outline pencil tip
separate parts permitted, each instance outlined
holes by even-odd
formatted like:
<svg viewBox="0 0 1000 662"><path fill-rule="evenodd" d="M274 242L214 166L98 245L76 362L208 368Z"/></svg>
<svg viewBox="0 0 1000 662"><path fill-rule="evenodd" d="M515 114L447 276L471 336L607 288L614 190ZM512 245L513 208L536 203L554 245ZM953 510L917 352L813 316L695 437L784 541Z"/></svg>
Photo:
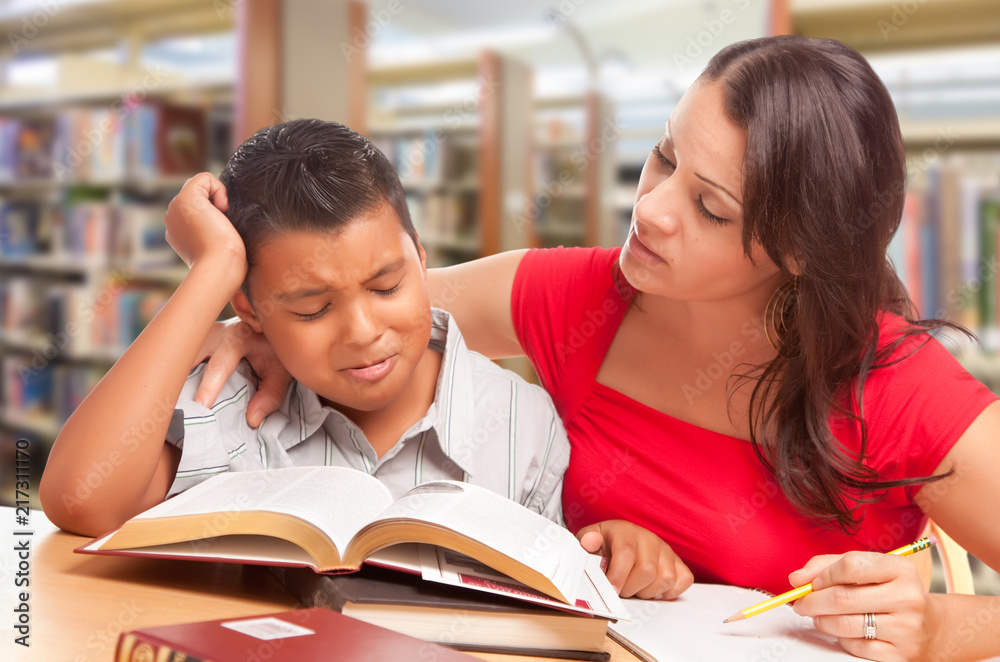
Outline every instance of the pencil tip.
<svg viewBox="0 0 1000 662"><path fill-rule="evenodd" d="M729 617L722 622L724 623L733 622L743 620L745 619L745 615L741 612L737 612L737 613Z"/></svg>

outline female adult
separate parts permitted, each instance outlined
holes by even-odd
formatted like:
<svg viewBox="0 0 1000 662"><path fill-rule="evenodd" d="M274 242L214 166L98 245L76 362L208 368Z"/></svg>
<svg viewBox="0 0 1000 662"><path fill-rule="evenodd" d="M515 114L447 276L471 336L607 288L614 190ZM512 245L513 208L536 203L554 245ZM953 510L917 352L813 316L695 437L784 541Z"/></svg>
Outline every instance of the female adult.
<svg viewBox="0 0 1000 662"><path fill-rule="evenodd" d="M719 581L780 591L812 580L815 591L795 605L854 654L874 659L976 659L1000 652L1000 598L926 594L910 560L861 550L887 551L916 539L929 515L978 558L1000 570L1000 520L979 520L979 505L1000 499L1000 457L992 438L1000 418L995 396L969 377L925 330L941 323L916 322L884 251L901 217L906 164L897 119L888 93L862 56L838 42L778 36L737 44L722 50L676 106L642 171L629 238L622 250L564 249L507 253L429 274L432 299L454 315L473 349L492 357L527 354L562 415L574 449L564 486L564 512L569 528L586 533L594 524L615 557L638 556L628 583L665 559L648 532L666 541L702 581ZM865 614L874 614L877 638L867 638ZM640 530L606 521L628 520Z"/></svg>

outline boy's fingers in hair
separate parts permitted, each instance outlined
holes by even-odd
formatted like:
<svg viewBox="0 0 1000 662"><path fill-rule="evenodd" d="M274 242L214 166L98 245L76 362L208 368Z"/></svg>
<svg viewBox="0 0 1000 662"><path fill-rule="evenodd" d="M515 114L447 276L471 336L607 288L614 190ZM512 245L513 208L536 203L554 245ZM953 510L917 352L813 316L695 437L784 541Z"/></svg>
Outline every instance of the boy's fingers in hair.
<svg viewBox="0 0 1000 662"><path fill-rule="evenodd" d="M224 213L228 211L228 200L226 188L218 179L213 176L212 179L214 186L209 191L209 197L217 209Z"/></svg>
<svg viewBox="0 0 1000 662"><path fill-rule="evenodd" d="M228 200L225 187L220 180L210 173L204 171L187 180L179 194L182 199L187 199L197 207L201 207L206 200L222 212L226 212L228 208Z"/></svg>

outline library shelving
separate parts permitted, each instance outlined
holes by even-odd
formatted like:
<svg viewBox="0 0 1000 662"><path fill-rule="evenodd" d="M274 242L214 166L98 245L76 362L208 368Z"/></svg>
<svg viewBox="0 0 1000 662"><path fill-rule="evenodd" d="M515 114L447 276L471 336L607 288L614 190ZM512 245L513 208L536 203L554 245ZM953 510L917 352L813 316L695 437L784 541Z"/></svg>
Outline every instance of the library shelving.
<svg viewBox="0 0 1000 662"><path fill-rule="evenodd" d="M947 318L967 327L979 336L980 345L949 343L968 368L995 390L1000 384L1000 363L995 356L1000 346L998 323L997 253L1000 195L1000 113L990 100L1000 89L995 67L985 61L970 49L1000 47L1000 4L987 0L937 1L907 4L883 2L835 3L818 0L796 0L787 7L789 28L800 35L834 38L853 46L869 58L889 89L896 104L908 160L906 205L899 229L888 252L921 316ZM924 58L917 72L911 63ZM934 53L933 64L928 64L927 55Z"/></svg>
<svg viewBox="0 0 1000 662"><path fill-rule="evenodd" d="M906 202L899 229L888 252L921 316L947 318L963 325L978 335L975 341L949 331L938 336L975 378L1000 394L1000 290L997 286L1000 227L1000 115L995 102L1000 83L996 76L996 47L1000 46L1000 3L990 0L931 0L909 3L879 1L842 3L825 0L775 0L787 30L801 35L834 38L851 45L869 58L886 83L897 107L908 160ZM976 593L996 595L1000 590L1000 574L973 558L971 562ZM924 59L916 72L904 69L919 57ZM879 68L883 58L894 62L884 70ZM976 55L971 48L985 49Z"/></svg>
<svg viewBox="0 0 1000 662"><path fill-rule="evenodd" d="M4 468L12 467L17 443L30 448L33 484L36 488L48 449L67 417L153 316L187 271L164 239L163 217L167 204L189 176L207 169L217 171L228 157L232 144L234 76L221 70L193 78L162 64L163 52L176 39L230 35L234 28L232 12L221 12L206 3L110 0L83 6L7 9L0 16L0 25L16 36L33 27L25 40L8 40L0 55L0 243L0 455ZM0 478L0 501L9 502L13 486L6 468ZM114 29L95 29L108 22Z"/></svg>
<svg viewBox="0 0 1000 662"><path fill-rule="evenodd" d="M531 174L533 122L532 73L527 64L485 49L478 57L393 66L373 66L369 71L366 134L388 157L401 177L414 224L427 255L428 267L447 266L512 249L537 245L530 209L534 184ZM536 380L529 362L524 357L497 362L530 380Z"/></svg>
<svg viewBox="0 0 1000 662"><path fill-rule="evenodd" d="M619 244L615 224L614 175L615 151L620 129L615 121L611 100L599 93L590 91L580 95L537 98L535 103L536 123L534 172L535 176L534 195L526 214L532 219L538 244L543 247L564 246L613 246Z"/></svg>
<svg viewBox="0 0 1000 662"><path fill-rule="evenodd" d="M524 212L530 198L531 72L525 64L486 50L476 58L387 67L372 67L367 78L369 91L367 134L396 167L406 192L411 215L428 256L428 266L447 266L508 249L534 245L533 229Z"/></svg>

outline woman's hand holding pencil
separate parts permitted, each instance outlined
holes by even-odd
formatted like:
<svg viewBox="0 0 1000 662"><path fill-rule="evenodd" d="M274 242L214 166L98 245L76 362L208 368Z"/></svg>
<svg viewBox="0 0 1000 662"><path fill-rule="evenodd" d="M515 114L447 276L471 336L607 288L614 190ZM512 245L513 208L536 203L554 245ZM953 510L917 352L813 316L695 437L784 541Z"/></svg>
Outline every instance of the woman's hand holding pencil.
<svg viewBox="0 0 1000 662"><path fill-rule="evenodd" d="M933 618L931 603L914 564L900 558L928 548L938 542L931 536L884 554L873 552L849 552L845 554L816 556L801 569L790 574L789 579L797 588L736 613L724 621L729 622L745 619L794 600L794 610L800 615L813 617L815 628L836 637L847 652L863 658L879 660L920 660L928 650L928 620Z"/></svg>
<svg viewBox="0 0 1000 662"><path fill-rule="evenodd" d="M815 590L814 585L810 582L741 611L727 618L722 622L730 622L742 620L803 597ZM937 540L934 536L930 536L886 553L901 556L907 556L936 544Z"/></svg>

